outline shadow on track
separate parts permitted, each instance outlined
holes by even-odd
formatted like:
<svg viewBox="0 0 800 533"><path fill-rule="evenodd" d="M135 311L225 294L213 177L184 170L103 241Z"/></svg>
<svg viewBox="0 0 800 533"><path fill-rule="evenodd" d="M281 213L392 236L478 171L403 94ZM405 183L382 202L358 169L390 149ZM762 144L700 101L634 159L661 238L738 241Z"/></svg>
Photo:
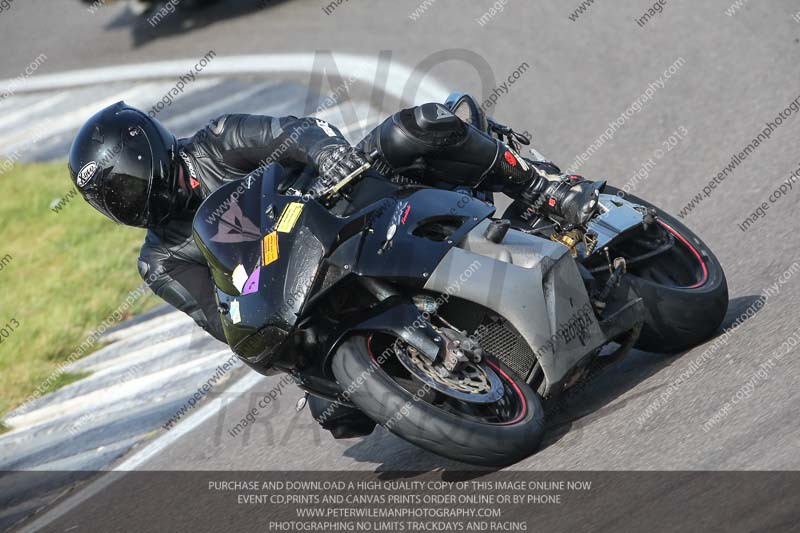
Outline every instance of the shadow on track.
<svg viewBox="0 0 800 533"><path fill-rule="evenodd" d="M489 472L490 470L447 459L428 452L405 441L379 426L370 435L360 439L344 451L344 455L360 462L373 463L381 463L373 470L379 474L381 479L389 480L415 477L421 472L440 471L444 474L450 472L476 471L476 475L482 471Z"/></svg>
<svg viewBox="0 0 800 533"><path fill-rule="evenodd" d="M189 7L178 7L171 13L165 11L161 17L153 19L160 7L166 5L166 1L156 5L153 10L138 16L126 9L106 27L110 29L130 26L133 39L132 46L137 48L157 39L166 38L204 28L222 20L235 18L248 15L283 3L290 0L224 0L207 6ZM156 23L151 25L151 20Z"/></svg>
<svg viewBox="0 0 800 533"><path fill-rule="evenodd" d="M673 354L661 354L634 350L621 361L569 389L555 402L545 403L548 425L548 429L540 449L546 449L559 441L567 435L580 431L597 420L609 415L622 408L631 401L644 396L648 396L668 385L662 384L647 388L611 405L616 399L624 395L630 390L680 359L689 352ZM759 297L752 295L735 298L730 301L726 315L716 335L710 338L697 350L701 353L742 315ZM711 357L717 358L721 352ZM750 317L740 323L746 322Z"/></svg>

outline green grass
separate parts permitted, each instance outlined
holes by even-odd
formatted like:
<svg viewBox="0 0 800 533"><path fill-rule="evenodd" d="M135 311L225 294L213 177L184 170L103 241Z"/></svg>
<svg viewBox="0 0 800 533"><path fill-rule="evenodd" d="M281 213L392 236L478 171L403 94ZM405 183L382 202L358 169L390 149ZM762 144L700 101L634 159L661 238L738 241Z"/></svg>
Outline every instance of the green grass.
<svg viewBox="0 0 800 533"><path fill-rule="evenodd" d="M117 225L96 212L75 192L58 213L51 209L52 201L65 197L73 188L64 163L19 165L7 173L0 175L0 306L0 328L7 327L14 319L19 325L0 344L0 414L23 403L37 388L44 394L83 377L84 374L61 373L57 365L66 360L95 329L124 303L128 293L142 283L136 268L138 253L144 237L144 230ZM125 311L123 319L153 306L161 301L149 292Z"/></svg>

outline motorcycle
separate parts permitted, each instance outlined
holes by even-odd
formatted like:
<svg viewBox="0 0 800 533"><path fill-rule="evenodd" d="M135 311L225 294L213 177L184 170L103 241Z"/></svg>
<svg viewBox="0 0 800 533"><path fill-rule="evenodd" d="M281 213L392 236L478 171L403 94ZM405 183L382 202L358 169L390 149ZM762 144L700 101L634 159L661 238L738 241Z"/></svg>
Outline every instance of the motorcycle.
<svg viewBox="0 0 800 533"><path fill-rule="evenodd" d="M244 179L224 185L205 200L194 218L194 236L210 266L225 334L233 351L251 368L266 375L288 372L305 392L341 405L355 407L396 435L435 454L472 464L502 467L535 453L545 431L544 401L551 402L589 376L624 357L633 348L675 353L712 335L726 313L728 298L724 272L709 248L684 225L654 205L608 186L600 196L598 213L581 228L533 215L524 204L513 203L499 220L491 198L465 192L395 184L367 177L361 168L336 187L358 179L359 198L346 212L332 213L322 197L298 196L285 169L275 162ZM446 105L456 112L458 98L449 98Z"/></svg>

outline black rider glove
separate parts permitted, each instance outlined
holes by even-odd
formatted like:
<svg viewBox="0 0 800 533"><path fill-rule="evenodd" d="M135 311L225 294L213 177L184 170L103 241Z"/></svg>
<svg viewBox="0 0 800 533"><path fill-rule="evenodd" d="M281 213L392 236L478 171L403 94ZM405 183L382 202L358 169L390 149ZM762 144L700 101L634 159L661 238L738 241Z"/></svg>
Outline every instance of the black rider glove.
<svg viewBox="0 0 800 533"><path fill-rule="evenodd" d="M340 144L328 146L320 150L316 157L317 168L320 176L312 186L310 193L316 197L337 184L358 169L368 163L364 155L355 148L348 145Z"/></svg>

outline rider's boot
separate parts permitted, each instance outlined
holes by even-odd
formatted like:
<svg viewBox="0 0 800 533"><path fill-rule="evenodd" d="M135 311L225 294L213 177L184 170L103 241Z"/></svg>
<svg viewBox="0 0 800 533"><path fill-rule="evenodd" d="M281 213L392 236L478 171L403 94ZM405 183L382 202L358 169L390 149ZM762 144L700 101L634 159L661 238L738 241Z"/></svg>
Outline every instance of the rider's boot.
<svg viewBox="0 0 800 533"><path fill-rule="evenodd" d="M578 225L587 221L597 209L599 193L605 182L594 184L578 176L561 176L556 166L545 162L533 162L518 155L513 147L514 143L507 144L468 124L441 104L428 103L417 107L403 110L391 116L368 135L358 148L368 154L376 154L396 173L418 172L432 185L444 187L454 184L459 186L498 188L509 195L527 202L541 215L557 217L570 225Z"/></svg>
<svg viewBox="0 0 800 533"><path fill-rule="evenodd" d="M342 405L311 395L308 398L308 405L314 419L325 429L329 431L335 439L344 439L369 435L374 430L376 423L361 411L355 408Z"/></svg>

